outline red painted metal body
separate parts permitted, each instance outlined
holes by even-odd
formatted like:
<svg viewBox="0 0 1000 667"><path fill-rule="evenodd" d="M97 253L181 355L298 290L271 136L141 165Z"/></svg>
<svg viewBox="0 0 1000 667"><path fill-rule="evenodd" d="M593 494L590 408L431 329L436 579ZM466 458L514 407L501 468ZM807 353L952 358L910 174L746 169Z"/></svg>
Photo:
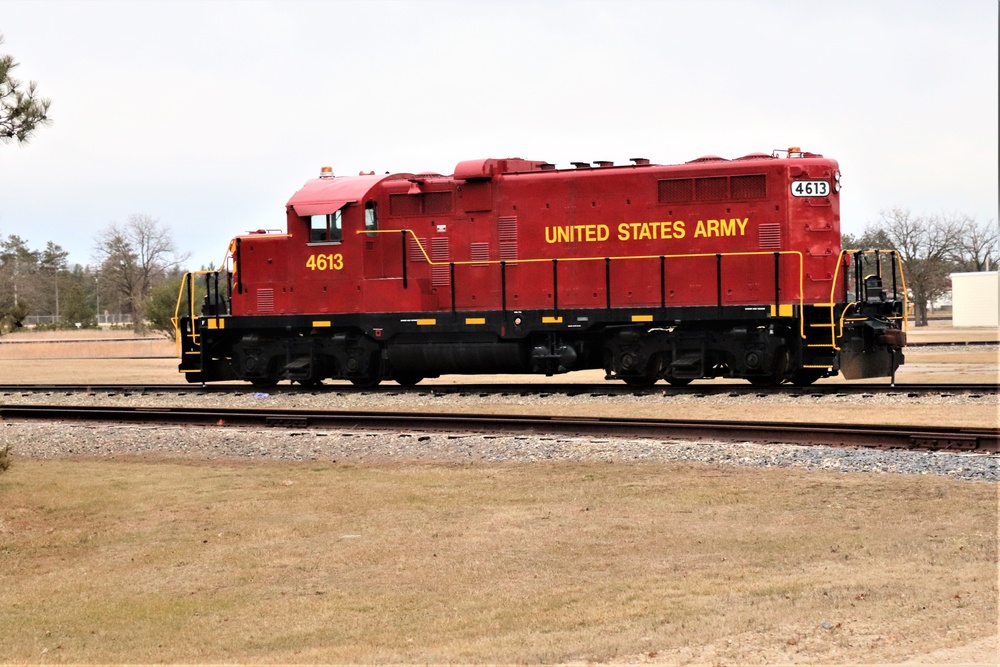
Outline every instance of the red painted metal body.
<svg viewBox="0 0 1000 667"><path fill-rule="evenodd" d="M312 179L287 202L287 235L241 237L235 267L241 288L232 298L232 315L477 311L507 309L560 310L583 308L734 305L820 303L844 300L832 284L841 249L837 161L803 153L790 158L756 154L735 160L707 157L679 165L588 166L559 171L542 162L514 159L459 162L453 176L404 174ZM341 212L341 238L317 239L310 234L312 219ZM793 196L791 183L821 181L830 184L822 196ZM779 281L775 285L776 251Z"/></svg>
<svg viewBox="0 0 1000 667"><path fill-rule="evenodd" d="M369 387L387 378L406 385L447 373L557 373L602 367L608 376L642 387L662 379L679 386L700 378L739 377L760 385L810 382L842 372L849 378L890 376L903 361L905 290L897 260L887 265L875 250L872 275L858 251L853 267L840 248L839 171L836 161L791 148L782 155L753 154L732 161L709 156L678 165L579 163L562 171L547 163L516 158L463 161L450 176L429 173L368 175L334 178L330 172L306 183L286 204L286 234L252 234L234 238L226 271L209 272L200 316L196 315L195 274L188 274L178 307L178 337L182 344L181 370L191 382L242 378L264 387L284 379L310 385L333 377Z"/></svg>

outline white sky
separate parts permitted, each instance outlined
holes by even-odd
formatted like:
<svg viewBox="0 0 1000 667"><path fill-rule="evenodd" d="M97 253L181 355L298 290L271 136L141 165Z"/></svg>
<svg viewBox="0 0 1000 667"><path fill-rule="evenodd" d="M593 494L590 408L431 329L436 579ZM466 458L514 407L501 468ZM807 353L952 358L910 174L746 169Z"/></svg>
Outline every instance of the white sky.
<svg viewBox="0 0 1000 667"><path fill-rule="evenodd" d="M712 153L728 158L795 145L839 160L844 177L842 229L857 234L883 210L897 205L921 214L966 213L981 221L998 218L998 4L996 0L774 0L420 1L110 1L0 0L0 50L20 63L15 76L36 82L54 121L24 146L0 144L0 236L19 235L38 251L50 240L70 252L70 263L91 264L95 239L110 222L124 223L133 212L156 217L169 228L180 250L191 253L189 269L220 262L232 235L257 228L284 229L287 198L325 164L342 176L368 171L451 173L462 159L515 156L568 166L571 161L647 159L669 165Z"/></svg>

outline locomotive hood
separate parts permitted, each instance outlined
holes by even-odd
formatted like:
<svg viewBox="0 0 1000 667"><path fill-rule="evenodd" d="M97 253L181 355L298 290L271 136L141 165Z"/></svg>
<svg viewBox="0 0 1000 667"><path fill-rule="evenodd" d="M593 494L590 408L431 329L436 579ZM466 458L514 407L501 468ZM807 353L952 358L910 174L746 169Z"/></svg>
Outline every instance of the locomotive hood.
<svg viewBox="0 0 1000 667"><path fill-rule="evenodd" d="M312 179L293 195L286 204L286 208L292 208L297 215L304 217L332 213L349 204L363 200L371 188L386 178L392 178L389 174L379 175L372 174L353 177L332 177Z"/></svg>

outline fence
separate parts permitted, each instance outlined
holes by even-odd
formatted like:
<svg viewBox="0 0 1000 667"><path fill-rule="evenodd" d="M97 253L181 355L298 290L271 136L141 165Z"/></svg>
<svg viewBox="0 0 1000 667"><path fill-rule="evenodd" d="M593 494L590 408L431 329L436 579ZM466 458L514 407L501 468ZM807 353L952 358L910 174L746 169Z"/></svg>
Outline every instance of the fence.
<svg viewBox="0 0 1000 667"><path fill-rule="evenodd" d="M25 318L23 322L24 326L33 326L41 324L46 325L61 323L66 324L67 322L65 318L61 316L49 315L30 315ZM127 314L119 314L105 313L97 316L98 325L123 325L132 323L131 315Z"/></svg>

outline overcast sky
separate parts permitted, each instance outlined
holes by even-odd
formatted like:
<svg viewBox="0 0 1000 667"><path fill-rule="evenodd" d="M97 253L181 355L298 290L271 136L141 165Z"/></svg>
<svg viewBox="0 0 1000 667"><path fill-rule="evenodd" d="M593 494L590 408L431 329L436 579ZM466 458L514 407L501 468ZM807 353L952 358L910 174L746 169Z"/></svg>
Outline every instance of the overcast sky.
<svg viewBox="0 0 1000 667"><path fill-rule="evenodd" d="M843 174L842 229L857 234L884 209L907 206L914 214L966 213L981 221L998 219L998 0L818 0L400 1L110 1L0 0L0 52L15 56L18 78L37 81L39 93L52 100L52 122L25 145L0 144L0 236L19 235L38 251L50 240L70 252L70 263L92 264L96 236L112 222L124 223L132 213L155 217L168 227L180 250L191 253L189 268L219 264L232 235L257 228L285 229L284 205L292 193L327 164L338 174L435 171L449 175L461 159L520 156L568 167L571 161L648 159L669 165L712 153L729 158L795 146L839 160Z"/></svg>

